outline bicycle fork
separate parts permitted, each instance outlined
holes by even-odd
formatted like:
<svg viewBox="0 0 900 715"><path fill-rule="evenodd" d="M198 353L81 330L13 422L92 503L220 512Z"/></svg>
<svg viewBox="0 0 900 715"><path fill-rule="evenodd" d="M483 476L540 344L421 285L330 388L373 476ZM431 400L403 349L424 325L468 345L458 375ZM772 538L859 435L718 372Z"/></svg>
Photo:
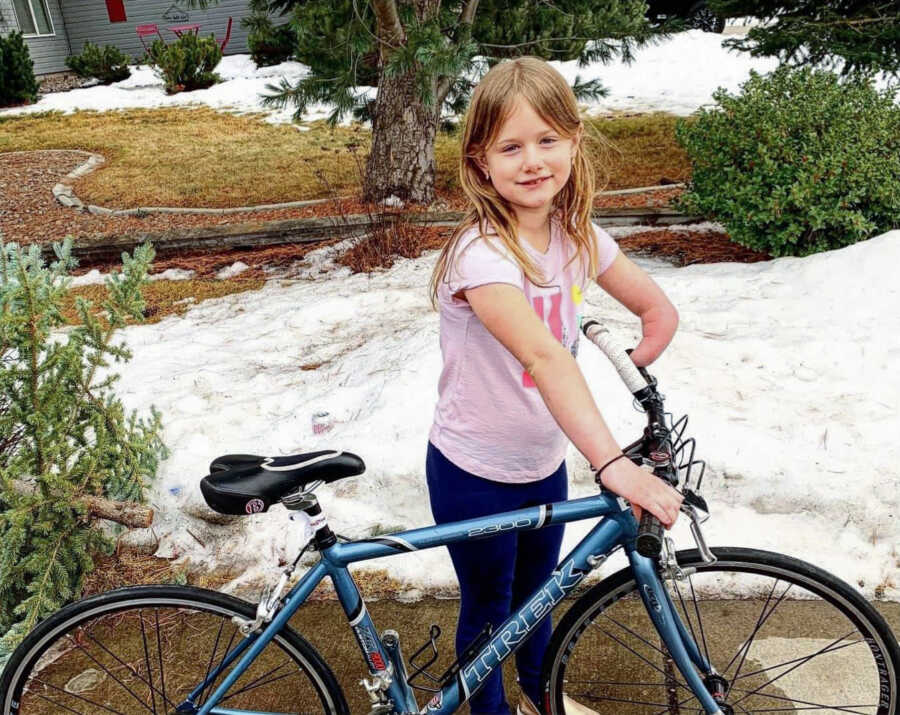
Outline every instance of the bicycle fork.
<svg viewBox="0 0 900 715"><path fill-rule="evenodd" d="M691 690L709 715L730 715L730 707L723 713L722 706L714 699L707 686L707 681L715 686L721 678L700 651L695 639L688 631L678 613L663 582L659 576L654 560L642 556L632 547L626 552L639 587L638 591L647 611L675 664ZM697 670L706 675L702 679ZM714 688L718 694L720 688Z"/></svg>

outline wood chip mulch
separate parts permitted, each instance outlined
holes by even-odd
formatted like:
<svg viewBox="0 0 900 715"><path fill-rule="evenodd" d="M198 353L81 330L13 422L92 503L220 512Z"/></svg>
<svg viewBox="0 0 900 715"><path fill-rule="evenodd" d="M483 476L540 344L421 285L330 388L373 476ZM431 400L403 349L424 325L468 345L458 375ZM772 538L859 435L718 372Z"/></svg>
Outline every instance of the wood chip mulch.
<svg viewBox="0 0 900 715"><path fill-rule="evenodd" d="M211 226L251 221L263 221L343 214L366 213L367 205L357 200L343 200L299 208L235 213L222 216L194 214L149 214L145 216L98 216L61 206L52 195L52 187L84 160L84 155L61 150L48 152L0 154L0 230L5 241L21 245L50 243L71 235L76 238L153 233L182 227ZM670 258L683 264L729 260L749 262L769 259L765 255L746 250L731 243L726 235L661 229L624 238L620 243L625 250ZM173 267L197 270L198 277L212 274L222 266L240 260L261 270L261 266L293 262L323 243L311 245L287 245L249 250L243 249L187 254L154 263L154 272ZM675 188L653 192L598 197L594 205L607 207L665 206L682 190ZM463 208L460 197L439 192L438 203L451 210ZM83 263L79 272L103 265Z"/></svg>
<svg viewBox="0 0 900 715"><path fill-rule="evenodd" d="M624 252L634 254L665 258L681 266L699 263L734 262L751 263L770 260L770 256L741 246L732 242L726 233L699 231L662 229L643 232L620 238L617 243Z"/></svg>

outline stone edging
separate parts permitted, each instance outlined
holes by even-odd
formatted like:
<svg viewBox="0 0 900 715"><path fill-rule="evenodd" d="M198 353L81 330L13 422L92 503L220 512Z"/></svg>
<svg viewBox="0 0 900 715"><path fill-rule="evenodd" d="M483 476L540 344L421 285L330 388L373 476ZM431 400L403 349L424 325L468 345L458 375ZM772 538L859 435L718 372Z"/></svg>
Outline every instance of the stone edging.
<svg viewBox="0 0 900 715"><path fill-rule="evenodd" d="M74 193L71 183L91 172L97 167L105 163L104 156L80 150L37 150L41 151L69 151L83 154L89 157L85 163L78 166L53 187L53 194L57 201L64 206L98 215L115 216L158 214L180 214L223 215L259 211L296 208L300 208L328 202L333 199L317 199L250 206L222 208L142 207L130 209L113 209L91 204L86 206ZM683 183L667 184L599 192L597 195L621 195L663 190L684 187ZM9 152L10 154L27 152Z"/></svg>

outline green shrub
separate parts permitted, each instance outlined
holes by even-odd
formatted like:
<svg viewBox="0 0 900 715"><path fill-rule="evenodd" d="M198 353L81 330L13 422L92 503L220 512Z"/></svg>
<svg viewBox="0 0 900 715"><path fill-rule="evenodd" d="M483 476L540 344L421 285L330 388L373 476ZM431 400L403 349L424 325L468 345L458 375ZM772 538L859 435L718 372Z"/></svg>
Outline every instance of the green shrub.
<svg viewBox="0 0 900 715"><path fill-rule="evenodd" d="M804 255L845 246L900 225L900 109L894 103L895 90L878 91L863 79L842 81L832 72L781 68L766 77L753 72L737 96L720 88L713 94L717 107L701 110L696 120L679 120L675 136L692 161L693 173L689 189L678 203L679 210L703 215L723 223L735 243L776 256Z"/></svg>
<svg viewBox="0 0 900 715"><path fill-rule="evenodd" d="M34 74L33 65L28 48L20 32L14 32L5 37L0 36L0 107L33 102L37 100L39 86Z"/></svg>
<svg viewBox="0 0 900 715"><path fill-rule="evenodd" d="M86 78L96 78L103 84L108 84L126 79L131 75L128 65L129 58L114 46L106 45L102 49L88 40L85 44L81 54L71 56L66 59L66 65L79 76Z"/></svg>
<svg viewBox="0 0 900 715"><path fill-rule="evenodd" d="M193 33L185 33L176 41L168 45L159 38L152 43L149 54L150 60L163 80L167 94L207 88L220 81L220 77L213 71L222 58L222 52L213 36L202 38Z"/></svg>
<svg viewBox="0 0 900 715"><path fill-rule="evenodd" d="M277 65L292 58L296 42L296 35L290 23L275 27L269 22L252 29L248 34L248 45L252 59L258 67Z"/></svg>

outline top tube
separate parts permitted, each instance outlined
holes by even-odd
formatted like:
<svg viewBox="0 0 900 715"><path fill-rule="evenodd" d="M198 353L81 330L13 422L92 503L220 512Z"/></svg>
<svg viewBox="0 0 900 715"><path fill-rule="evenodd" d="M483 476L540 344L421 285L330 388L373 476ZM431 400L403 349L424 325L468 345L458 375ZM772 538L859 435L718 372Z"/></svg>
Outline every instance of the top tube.
<svg viewBox="0 0 900 715"><path fill-rule="evenodd" d="M338 543L324 550L322 555L335 566L345 566L350 563L402 553L432 548L472 539L487 538L500 533L542 528L546 526L593 518L629 510L627 502L610 492L603 492L592 496L499 513L486 516L432 526L345 543Z"/></svg>

